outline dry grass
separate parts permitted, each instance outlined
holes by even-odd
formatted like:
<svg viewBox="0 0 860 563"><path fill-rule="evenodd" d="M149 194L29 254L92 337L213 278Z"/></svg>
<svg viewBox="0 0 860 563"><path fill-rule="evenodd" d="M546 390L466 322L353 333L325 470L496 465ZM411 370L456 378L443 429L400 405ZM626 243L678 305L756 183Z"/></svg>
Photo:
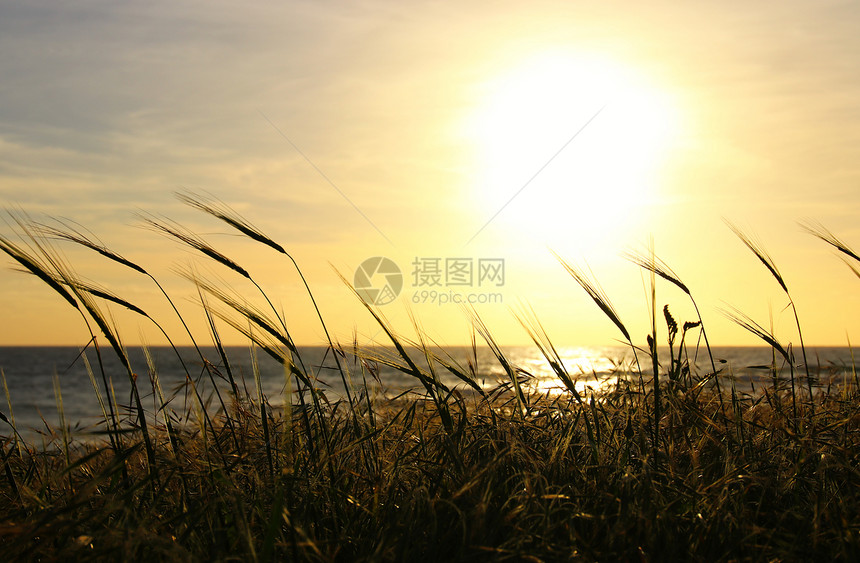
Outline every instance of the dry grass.
<svg viewBox="0 0 860 563"><path fill-rule="evenodd" d="M393 343L388 351L329 345L350 395L335 402L318 389L317 374L306 368L279 313L260 311L233 293L193 275L218 357L200 357L212 382L230 382L212 405L201 399L190 375L186 383L193 400L180 412L165 399L154 368L148 378L160 406L155 412L117 406L100 361L91 378L102 377L105 388L93 387L104 407L106 444L70 442L60 427L53 447L37 448L20 440L11 417L0 417L3 426L0 498L0 553L13 560L118 559L294 561L520 560L858 560L860 549L860 390L853 383L801 397L796 391L767 388L754 397L720 394L711 384L725 375L714 368L701 374L690 362L692 335L705 329L701 318L681 324L663 307L671 357L658 360L656 342L647 351L654 373L635 368L602 395L580 393L540 321L524 313L522 323L565 388L560 394L535 393L530 376L507 357L477 317L476 330L492 349L508 380L492 390L478 386L476 365L462 366L424 341L403 340L371 306L367 306ZM0 247L108 336L115 353L125 357L117 329L106 321L96 300L134 307L109 291L80 283L53 248L28 226L29 244L0 239ZM222 322L260 329L246 332L256 346L284 364L287 408L273 409L256 372L248 385L233 373L216 326ZM252 241L287 252L226 207L182 195L183 201L235 227ZM411 376L421 391L389 400L369 393L366 381L380 381L380 366ZM251 280L246 269L182 228L161 220L151 225ZM633 339L599 286L579 270L563 265L633 347ZM41 232L81 245L147 276L146 270L63 224ZM792 349L738 311L732 317L794 364ZM674 271L652 256L633 261L693 297ZM439 381L440 368L454 374L464 384L453 389ZM774 275L779 270L757 246L750 247Z"/></svg>

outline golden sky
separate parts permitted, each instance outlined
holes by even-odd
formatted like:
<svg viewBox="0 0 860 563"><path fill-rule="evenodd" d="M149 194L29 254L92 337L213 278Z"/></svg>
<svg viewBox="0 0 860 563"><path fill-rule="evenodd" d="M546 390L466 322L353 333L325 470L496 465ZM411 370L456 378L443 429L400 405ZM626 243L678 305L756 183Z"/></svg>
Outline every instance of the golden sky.
<svg viewBox="0 0 860 563"><path fill-rule="evenodd" d="M58 216L79 222L114 250L152 271L178 303L194 330L207 333L194 287L176 272L191 267L258 303L253 285L173 241L141 227L140 211L174 219L247 268L285 315L294 339L301 344L321 344L324 335L294 268L284 257L177 201L175 191L190 190L222 200L286 248L300 264L332 333L340 342L386 342L372 319L344 283L368 257L385 256L399 267L404 283L396 300L377 307L401 334L414 337L413 316L425 335L443 344L468 344L471 324L464 306L439 300L473 299L477 312L504 345L529 342L516 316L532 309L556 344L612 344L620 335L552 254L592 271L639 344L648 330L647 275L623 255L653 247L693 291L714 344L760 344L720 312L736 307L788 342L798 342L785 295L767 271L725 224L726 219L757 239L771 254L792 292L808 344L837 345L860 340L860 282L828 246L803 231L798 222L817 222L860 250L860 72L860 6L854 2L449 2L81 2L0 4L0 203L43 222ZM87 332L76 313L46 286L4 258L0 278L0 344L86 344ZM147 310L181 341L181 327L151 282L80 248L57 243L77 272ZM126 343L160 342L156 330L134 314L110 307ZM694 320L687 296L668 284L657 283L657 306L669 304L679 320ZM373 290L394 278L378 274L369 279ZM12 225L0 223L0 233L15 240ZM504 278L491 275L503 260ZM242 341L225 326L227 340Z"/></svg>

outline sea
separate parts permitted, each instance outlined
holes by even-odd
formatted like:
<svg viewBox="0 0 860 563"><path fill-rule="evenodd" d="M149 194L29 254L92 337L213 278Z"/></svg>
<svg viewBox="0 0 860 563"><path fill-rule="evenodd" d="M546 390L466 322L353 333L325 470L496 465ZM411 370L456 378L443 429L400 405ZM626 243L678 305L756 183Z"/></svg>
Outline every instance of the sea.
<svg viewBox="0 0 860 563"><path fill-rule="evenodd" d="M71 435L83 440L101 434L104 418L98 397L107 381L121 410L131 405L129 373L110 348L103 347L98 355L91 346L84 350L74 347L0 347L0 367L6 387L0 401L0 439L13 436L13 425L24 439L55 440L61 427L66 427ZM295 359L330 402L365 390L379 400L387 400L406 393L422 391L421 381L392 366L405 363L394 348L347 349L336 361L330 349L323 347L301 347ZM218 408L216 391L226 398L231 389L222 360L215 349L201 349L202 355L218 369L207 370L195 348L129 347L127 353L145 409L152 414L158 407L151 374L155 374L172 411L186 414L193 403L188 392L190 379L211 408ZM775 364L779 380L787 382L792 375L788 365L767 347L714 347L712 353L723 391L754 396L772 384ZM631 347L610 346L606 347L561 347L555 349L581 394L600 393L640 370ZM257 401L260 390L273 407L283 406L288 395L295 403L298 384L293 376L288 387L283 366L261 350L230 346L225 352L240 393ZM487 390L508 379L507 373L491 348L450 347L433 351L442 361L429 360L421 349L406 350L412 360L426 370L431 366L438 379L449 388L468 393L471 387L443 366L456 365L460 372L474 374L475 383ZM807 360L816 391L844 387L856 380L853 353L849 348L807 348ZM501 347L502 354L522 375L533 393L564 393L564 388L538 347ZM703 348L687 354L694 375L711 373L711 360ZM642 373L650 376L650 358L640 350L637 354ZM798 361L793 372L805 389L805 368ZM669 361L668 348L659 352L663 374ZM255 373L259 374L259 389Z"/></svg>

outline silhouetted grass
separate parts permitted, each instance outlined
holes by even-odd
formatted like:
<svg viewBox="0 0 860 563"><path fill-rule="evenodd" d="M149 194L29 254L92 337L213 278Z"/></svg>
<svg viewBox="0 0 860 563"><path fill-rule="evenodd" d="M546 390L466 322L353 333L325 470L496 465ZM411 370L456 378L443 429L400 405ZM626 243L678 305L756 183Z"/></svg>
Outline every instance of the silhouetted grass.
<svg viewBox="0 0 860 563"><path fill-rule="evenodd" d="M651 286L650 346L642 350L594 279L562 262L583 290L621 332L635 354L648 353L651 368L618 374L617 385L601 393L580 389L536 316L523 313L520 320L562 385L556 392L546 392L497 345L489 328L474 314L475 331L487 344L507 379L490 388L480 385L475 335L470 363L464 367L431 344L415 322L418 340L403 339L374 307L364 303L393 345L385 350L328 344L348 393L342 400L328 397L302 359L283 318L245 268L197 236L166 220L148 219L150 226L192 247L256 285L273 310L269 313L245 301L242 294L188 272L186 278L196 286L209 334L218 356L210 359L196 348L212 381L227 380L230 389L212 405L203 399L189 373L185 384L194 399L181 408L165 395L153 362L132 367L117 330L98 304L105 303L149 315L113 292L82 281L43 235L74 242L149 277L148 271L67 224L38 231L23 218L21 243L0 237L0 249L44 283L101 332L85 348L105 337L128 373L103 373L103 389L89 371L106 422L99 429L110 443L72 440L63 421L43 448L23 441L16 428L7 390L8 415L0 411L2 470L0 477L0 555L9 560L121 559L292 561L558 560L858 560L860 549L860 397L856 376L838 389L822 389L802 401L774 386L752 396L718 393L709 383L732 374L718 370L711 356L710 369L700 373L694 361L698 334L705 338L702 317L681 323L665 305L658 324L655 282ZM253 354L262 351L284 365L284 408L272 408L255 367L249 383L233 371L218 326L225 322L247 336ZM286 250L225 206L183 194L184 202L229 224L254 241L286 255ZM389 399L371 392L367 382L381 383L380 365L414 378L418 390ZM152 389L153 409L147 412L137 396L130 407L118 406L110 381L115 374ZM774 349L795 372L793 349L744 314L734 310L728 316ZM692 298L690 288L654 254L632 260ZM788 294L787 286L767 253L748 244ZM669 358L658 358L657 339L665 322ZM812 233L839 249L848 247L822 229ZM440 369L455 375L462 384L454 388L441 382ZM62 384L55 379L55 396L62 417Z"/></svg>

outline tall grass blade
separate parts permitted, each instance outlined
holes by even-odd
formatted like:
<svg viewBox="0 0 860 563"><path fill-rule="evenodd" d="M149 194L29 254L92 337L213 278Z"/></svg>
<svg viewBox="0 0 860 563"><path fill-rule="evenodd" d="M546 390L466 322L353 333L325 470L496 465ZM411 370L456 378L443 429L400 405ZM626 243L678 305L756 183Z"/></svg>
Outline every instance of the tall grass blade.
<svg viewBox="0 0 860 563"><path fill-rule="evenodd" d="M61 429L62 445L62 450L67 468L71 465L71 458L69 448L70 443L69 428L66 421L65 413L58 375L55 372L52 380L55 399L55 403L57 410ZM71 476L69 476L69 489L72 490L73 486L71 480Z"/></svg>
<svg viewBox="0 0 860 563"><path fill-rule="evenodd" d="M704 322L696 302L689 288L680 278L663 260L656 256L645 256L641 254L631 252L627 254L628 259L642 268L649 271L679 288L682 291L688 296L695 309L711 364L713 373L716 373L715 363L706 332Z"/></svg>
<svg viewBox="0 0 860 563"><path fill-rule="evenodd" d="M434 381L426 376L409 355L399 337L397 337L387 322L355 289L343 276L340 272L336 272L345 285L348 287L364 306L384 332L395 348L400 357L405 361L408 367L404 367L403 371L419 380L428 390L438 388L444 392L450 391L443 383Z"/></svg>
<svg viewBox="0 0 860 563"><path fill-rule="evenodd" d="M796 393L795 389L794 370L794 357L789 346L787 347L782 345L771 332L764 328L749 317L736 309L729 311L723 311L723 313L728 319L737 324L769 345L771 349L777 352L783 357L790 367L791 387L792 400L794 419L796 424L797 418Z"/></svg>
<svg viewBox="0 0 860 563"><path fill-rule="evenodd" d="M258 397L266 457L270 475L274 477L274 466L268 416L268 402L263 391L260 371L257 359L256 350L253 343L250 348L250 352L252 367L252 372Z"/></svg>
<svg viewBox="0 0 860 563"><path fill-rule="evenodd" d="M570 265L554 252L553 254L556 258L573 278L586 292L598 307L612 322L617 327L631 347L640 377L642 377L642 372L638 357L637 350L627 329L621 320L620 317L604 292L597 282L588 277L584 272Z"/></svg>
<svg viewBox="0 0 860 563"><path fill-rule="evenodd" d="M614 307L600 286L583 272L569 264L557 255L555 255L562 265L574 279L586 292L605 315L612 321L622 334L626 340L632 344L632 340L628 331L623 323Z"/></svg>
<svg viewBox="0 0 860 563"><path fill-rule="evenodd" d="M104 398L98 387L94 372L90 363L85 353L82 352L81 357L83 362L89 379L104 419L107 432L111 433L113 429L111 422L111 418L108 414L108 408L105 403Z"/></svg>
<svg viewBox="0 0 860 563"><path fill-rule="evenodd" d="M215 217L219 219L254 240L268 246L281 253L287 255L287 251L280 245L252 225L224 203L219 201L213 202L206 202L198 195L188 192L178 192L176 195L179 200L188 205Z"/></svg>
<svg viewBox="0 0 860 563"><path fill-rule="evenodd" d="M92 234L87 235L67 221L60 221L65 230L45 224L37 224L36 227L44 235L72 242L90 249L113 261L145 275L149 276L150 274L140 266L108 248Z"/></svg>
<svg viewBox="0 0 860 563"><path fill-rule="evenodd" d="M543 356L547 361L554 374L561 380L565 387L580 405L584 404L573 380L565 366L563 361L555 347L547 334L545 329L538 319L532 308L528 312L524 312L516 317Z"/></svg>
<svg viewBox="0 0 860 563"><path fill-rule="evenodd" d="M820 224L812 223L801 223L801 227L808 233L817 238L830 245L839 252L851 258L856 262L860 262L860 256L847 244L840 239L829 230Z"/></svg>
<svg viewBox="0 0 860 563"><path fill-rule="evenodd" d="M785 293L793 313L800 343L802 356L810 402L810 406L812 418L814 418L815 403L812 388L812 379L809 368L804 340L795 303L783 278L778 270L774 261L761 245L753 240L728 221L725 222L728 226L768 269Z"/></svg>
<svg viewBox="0 0 860 563"><path fill-rule="evenodd" d="M0 237L0 250L2 250L19 263L26 269L45 283L76 309L80 310L78 303L66 289L55 280L54 276L45 265L41 264L38 260L28 254L19 247L2 237Z"/></svg>
<svg viewBox="0 0 860 563"><path fill-rule="evenodd" d="M509 361L495 340L487 327L474 309L472 307L469 311L473 326L485 341L509 378L517 403L519 416L524 416L527 412L527 406L516 368Z"/></svg>
<svg viewBox="0 0 860 563"><path fill-rule="evenodd" d="M243 277L250 280L251 276L244 268L234 261L215 249L198 236L179 225L170 223L166 220L159 220L153 217L141 216L142 220L153 230L172 237L185 244L195 249Z"/></svg>
<svg viewBox="0 0 860 563"><path fill-rule="evenodd" d="M754 240L729 221L724 221L733 232L744 244L759 260L768 270L786 294L789 293L787 286L774 261L761 244Z"/></svg>
<svg viewBox="0 0 860 563"><path fill-rule="evenodd" d="M5 373L2 367L0 367L0 380L2 380L3 387L9 413L8 419L4 416L4 422L10 425L13 432L13 448L17 451L19 456L23 458L23 449L24 441L21 437L18 431L12 406L11 395L8 387Z"/></svg>
<svg viewBox="0 0 860 563"><path fill-rule="evenodd" d="M330 349L334 352L335 346L311 289L304 275L293 256L280 245L222 202L205 202L202 197L188 192L177 193L177 197L185 203L224 222L246 236L271 248L287 257L292 264L303 284L321 325ZM263 290L251 277L247 276L250 281L257 287L281 321L285 332L288 332L282 318ZM346 377L338 355L334 354L334 359L342 380L346 386Z"/></svg>
<svg viewBox="0 0 860 563"><path fill-rule="evenodd" d="M650 270L650 292L649 296L651 329L651 333L648 337L649 353L652 361L653 379L654 407L653 446L655 451L659 449L660 445L659 439L660 435L661 405L660 373L659 364L657 342L657 325L656 320L657 316L656 295L656 278L654 270ZM652 258L652 262L656 262L652 239L650 246L650 255Z"/></svg>
<svg viewBox="0 0 860 563"><path fill-rule="evenodd" d="M688 296L692 297L691 291L688 287L672 269L661 259L655 255L644 255L634 252L630 252L625 255L630 261L644 269L649 271L679 288Z"/></svg>
<svg viewBox="0 0 860 563"><path fill-rule="evenodd" d="M108 391L108 380L104 367L99 346L89 321L85 313L85 309L90 313L88 304L80 292L74 289L73 276L70 269L64 262L38 235L28 224L23 217L12 215L18 226L29 239L32 246L29 252L0 236L0 247L26 269L45 283L56 292L79 313L86 326L97 354L103 382L107 394ZM114 433L118 432L118 422L113 404L110 407ZM116 452L120 453L119 444L114 438L116 434L111 434L111 442ZM44 258L44 262L33 255L38 252ZM69 287L76 294L77 299L64 287ZM86 305L82 309L81 304Z"/></svg>

